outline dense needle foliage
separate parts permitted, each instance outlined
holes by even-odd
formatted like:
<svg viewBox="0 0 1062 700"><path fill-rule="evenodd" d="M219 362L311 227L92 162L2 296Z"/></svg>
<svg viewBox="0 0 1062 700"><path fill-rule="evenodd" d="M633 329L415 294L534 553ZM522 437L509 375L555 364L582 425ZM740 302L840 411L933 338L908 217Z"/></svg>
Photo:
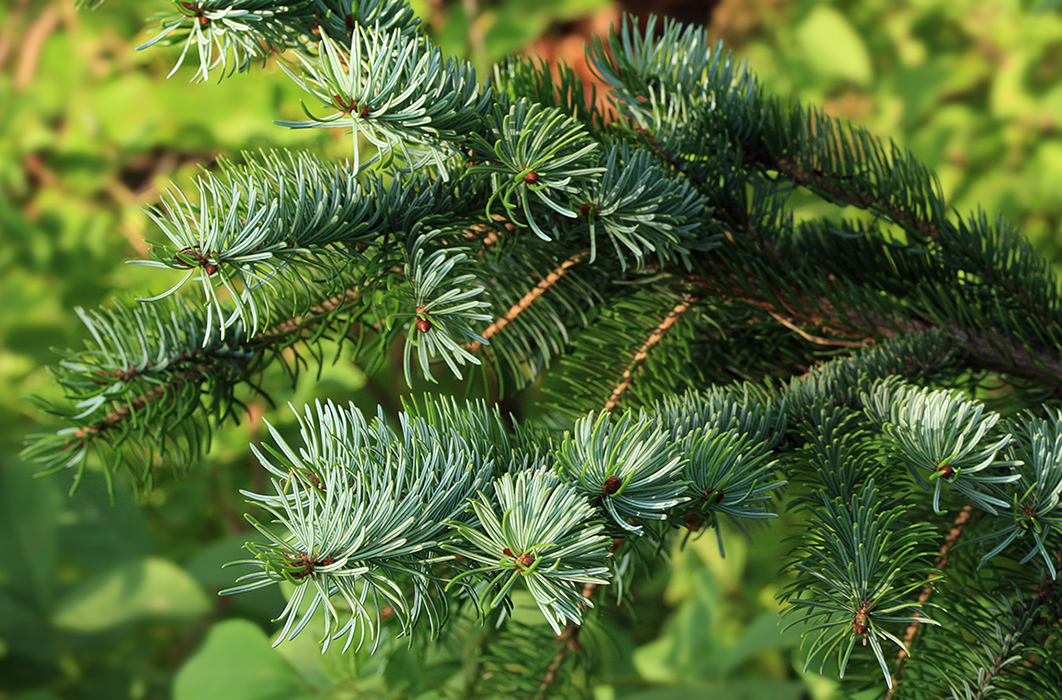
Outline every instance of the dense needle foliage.
<svg viewBox="0 0 1062 700"><path fill-rule="evenodd" d="M236 80L276 51L305 95L305 120L281 122L292 128L342 128L352 132L353 157L339 164L282 151L243 153L202 172L191 191L171 190L150 213L159 230L143 264L159 270L159 285L141 299L78 312L90 331L85 349L66 351L54 372L69 401L49 408L68 422L60 432L32 436L24 454L48 471L83 475L99 458L108 477L124 469L145 492L161 471L201 455L217 425L239 418L265 367L279 362L297 376L325 339L343 341L370 367L399 345L406 381L419 387L453 374L473 401L425 394L393 420L326 401L298 409L299 437L275 431L255 452L270 479L266 493L245 491L259 538L230 594L280 585L289 593L277 644L309 632L348 648L377 648L407 636L422 652L480 622L498 631L471 654L493 669L523 663L539 673L480 673L476 664L459 692L468 696L577 694L593 683L593 657L579 653L582 628L629 613L629 590L678 541L728 523L756 539L759 524L786 511L792 544L780 596L804 642L801 669L836 674L853 693L900 698L1049 697L1062 683L1058 638L1062 463L1060 287L1052 268L1006 223L983 212L948 212L935 177L906 151L815 109L769 96L748 69L696 27L628 20L588 48L589 61L609 92L600 101L568 70L513 57L485 80L429 43L406 3L394 0L207 0L176 3L152 44L175 44L203 79ZM512 603L525 590L559 641L528 634ZM834 205L824 217L795 221L790 201L798 189ZM517 395L542 403L537 421L504 415L496 405Z"/></svg>

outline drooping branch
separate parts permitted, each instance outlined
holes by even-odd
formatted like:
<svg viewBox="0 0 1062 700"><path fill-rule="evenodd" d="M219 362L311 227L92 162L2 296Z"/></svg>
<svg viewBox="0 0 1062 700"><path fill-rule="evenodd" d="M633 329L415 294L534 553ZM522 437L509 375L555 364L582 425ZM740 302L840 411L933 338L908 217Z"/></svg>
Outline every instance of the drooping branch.
<svg viewBox="0 0 1062 700"><path fill-rule="evenodd" d="M907 230L915 231L928 238L939 238L941 234L938 226L929 221L912 216L910 212L900 209L885 199L876 197L870 191L852 186L845 187L840 182L853 182L854 178L839 176L829 177L824 171L811 169L783 157L773 158L768 157L765 161L767 165L799 185L824 194L835 200L841 200L863 209L878 212Z"/></svg>
<svg viewBox="0 0 1062 700"><path fill-rule="evenodd" d="M905 334L941 330L954 338L966 351L968 361L979 369L1007 374L1050 387L1056 392L1062 391L1062 359L1049 350L1034 348L999 334L963 328L954 321L940 323L916 317L885 316L872 310L844 307L824 298L811 298L805 295L790 293L776 302L766 295L757 294L739 282L738 274L722 269L719 274L709 278L699 274L690 276L696 287L723 300L742 303L761 311L810 342L845 347L864 347L878 339L890 338ZM814 336L806 331L808 327L820 329L825 336ZM852 336L864 336L859 340L852 340Z"/></svg>

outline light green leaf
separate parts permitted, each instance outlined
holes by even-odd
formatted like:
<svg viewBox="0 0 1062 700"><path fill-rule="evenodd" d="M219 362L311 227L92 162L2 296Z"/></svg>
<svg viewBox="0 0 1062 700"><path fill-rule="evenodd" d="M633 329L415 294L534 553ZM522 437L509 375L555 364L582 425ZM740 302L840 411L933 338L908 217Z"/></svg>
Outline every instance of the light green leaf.
<svg viewBox="0 0 1062 700"><path fill-rule="evenodd" d="M163 618L189 619L210 611L210 602L202 589L191 576L171 562L157 558L149 558L124 564L91 579L75 588L59 605L53 621L58 627L77 632L97 632L140 619Z"/></svg>
<svg viewBox="0 0 1062 700"><path fill-rule="evenodd" d="M310 691L294 668L272 648L266 636L257 626L242 620L229 620L214 625L201 648L187 661L176 676L173 694L174 700L294 700L311 695Z"/></svg>
<svg viewBox="0 0 1062 700"><path fill-rule="evenodd" d="M838 10L818 5L797 28L796 37L802 52L811 68L820 75L852 81L860 85L868 85L873 79L873 69L869 53L862 38L843 15Z"/></svg>

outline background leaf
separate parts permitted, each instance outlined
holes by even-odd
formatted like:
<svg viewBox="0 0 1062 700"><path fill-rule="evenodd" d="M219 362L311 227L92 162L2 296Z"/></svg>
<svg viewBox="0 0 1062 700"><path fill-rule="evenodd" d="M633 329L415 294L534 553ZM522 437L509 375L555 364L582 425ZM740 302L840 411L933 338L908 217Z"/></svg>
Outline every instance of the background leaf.
<svg viewBox="0 0 1062 700"><path fill-rule="evenodd" d="M168 560L153 557L120 565L84 582L72 590L59 604L53 620L58 627L79 632L96 632L141 619L190 619L198 616L210 609L210 602L196 581L187 573Z"/></svg>
<svg viewBox="0 0 1062 700"><path fill-rule="evenodd" d="M271 647L266 635L255 625L241 620L230 620L213 625L204 643L182 668L175 679L173 700L297 700L311 694L293 667Z"/></svg>

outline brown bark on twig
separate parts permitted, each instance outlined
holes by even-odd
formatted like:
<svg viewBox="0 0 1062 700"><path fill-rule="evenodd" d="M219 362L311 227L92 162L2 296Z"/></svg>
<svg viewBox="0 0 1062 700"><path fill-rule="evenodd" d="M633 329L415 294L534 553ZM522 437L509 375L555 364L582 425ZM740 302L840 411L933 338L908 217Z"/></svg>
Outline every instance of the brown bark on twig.
<svg viewBox="0 0 1062 700"><path fill-rule="evenodd" d="M502 316L485 329L481 336L484 340L488 340L510 323L530 307L533 302L541 296L563 278L571 267L587 256L590 252L584 251L572 256L551 272L529 291ZM471 353L476 351L483 345L478 341L474 341L466 346Z"/></svg>
<svg viewBox="0 0 1062 700"><path fill-rule="evenodd" d="M606 411L612 410L619 402L622 395L633 382L633 376L638 367L647 359L650 350L659 343L669 330L690 308L693 304L700 300L700 296L692 294L687 294L680 303L676 305L653 331L636 353L622 375L621 379L602 408Z"/></svg>
<svg viewBox="0 0 1062 700"><path fill-rule="evenodd" d="M954 520L953 525L939 551L933 566L942 572L948 564L948 553L961 536L970 520L972 511L972 505L966 505ZM903 641L905 649L899 652L897 658L897 667L894 677L894 683L887 693L886 698L892 697L898 688L903 677L906 666L906 661L909 657L909 650L919 630L923 625L919 623L911 623L906 629ZM931 596L933 589L933 583L938 576L934 576L923 588L918 599L918 603L925 603ZM920 616L915 612L914 617Z"/></svg>

